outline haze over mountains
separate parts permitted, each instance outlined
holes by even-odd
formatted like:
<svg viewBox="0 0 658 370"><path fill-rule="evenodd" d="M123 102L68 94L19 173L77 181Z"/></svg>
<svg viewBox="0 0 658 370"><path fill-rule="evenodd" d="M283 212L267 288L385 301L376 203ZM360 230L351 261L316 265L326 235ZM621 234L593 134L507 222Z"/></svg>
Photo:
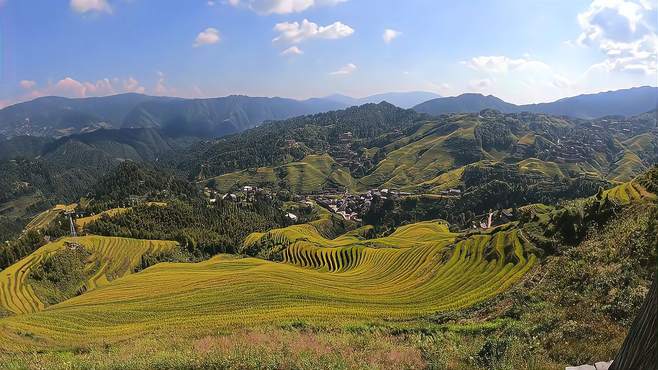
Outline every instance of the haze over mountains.
<svg viewBox="0 0 658 370"><path fill-rule="evenodd" d="M396 92L377 94L361 98L355 98L340 94L335 94L322 98L324 99L338 102L350 106L361 105L369 103L374 103L376 104L385 101L398 107L407 109L426 101L434 99L441 98L441 96L432 92L416 91L410 92Z"/></svg>
<svg viewBox="0 0 658 370"><path fill-rule="evenodd" d="M589 119L598 118L609 115L619 115L630 116L656 109L658 102L658 87L644 86L634 88L611 91L594 94L587 94L564 98L553 102L536 104L518 105L506 102L494 96L471 93L453 97L439 98L427 101L413 107L418 112L434 115L463 112L477 112L484 109L495 109L504 113L516 113L525 111L536 113L544 113L554 115L561 115Z"/></svg>
<svg viewBox="0 0 658 370"><path fill-rule="evenodd" d="M566 98L549 103L518 105L506 102L494 96L470 93L452 97L443 97L427 92L408 92L379 94L363 98L355 98L337 94L325 97L302 100L274 97L253 97L237 95L216 98L190 99L171 97L157 97L131 93L104 97L70 99L61 97L44 97L10 106L0 110L0 138L25 135L51 137L60 137L92 131L102 128L156 128L171 136L219 137L240 132L257 126L266 121L287 119L293 117L342 109L352 106L385 101L402 108L412 108L418 112L433 115L461 112L477 112L484 109L494 109L505 113L530 112L590 119L610 115L632 116L656 109L658 101L658 88L647 86Z"/></svg>
<svg viewBox="0 0 658 370"><path fill-rule="evenodd" d="M255 126L265 121L284 119L296 116L344 108L344 105L332 101L317 99L303 101L281 98L265 98L241 96L236 95L218 98L200 99L187 99L168 97L156 97L131 93L105 97L74 99L55 97L45 97L14 105L0 110L0 135L9 136L27 135L60 137L76 133L88 132L101 128L144 128L149 127L160 128L173 134L186 134L211 137L220 136L242 131Z"/></svg>

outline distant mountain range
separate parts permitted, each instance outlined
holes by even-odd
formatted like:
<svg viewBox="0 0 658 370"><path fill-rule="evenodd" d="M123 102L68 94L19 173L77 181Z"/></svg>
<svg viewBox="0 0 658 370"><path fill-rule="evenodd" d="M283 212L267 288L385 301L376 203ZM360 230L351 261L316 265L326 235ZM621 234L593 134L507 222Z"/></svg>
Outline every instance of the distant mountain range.
<svg viewBox="0 0 658 370"><path fill-rule="evenodd" d="M104 97L74 99L58 97L44 97L0 109L0 135L8 137L23 135L59 137L96 130L100 128L160 128L173 134L204 136L221 136L242 131L254 127L267 120L279 120L301 115L311 114L345 108L343 104L323 99L311 99L304 101L281 98L268 98L241 96L233 96L205 99L187 99L167 97L157 97L131 93Z"/></svg>
<svg viewBox="0 0 658 370"><path fill-rule="evenodd" d="M658 105L658 87L643 86L634 88L583 95L561 99L554 102L524 105L517 105L506 102L494 96L470 93L452 97L436 98L414 106L413 109L419 112L435 115L464 112L471 113L480 111L484 109L493 109L506 113L530 112L569 116L577 118L592 119L612 115L631 116L654 110Z"/></svg>
<svg viewBox="0 0 658 370"><path fill-rule="evenodd" d="M160 128L169 135L180 136L218 137L243 131L270 120L280 120L298 116L340 109L344 108L344 104L322 99L312 99L301 101L277 97L273 98L240 96L235 95L221 98L199 99L189 99L172 101L154 100L137 105L124 119L122 124L122 128Z"/></svg>
<svg viewBox="0 0 658 370"><path fill-rule="evenodd" d="M375 95L358 99L342 95L333 95L328 97L299 100L275 97L253 97L237 95L216 98L196 99L188 99L169 97L156 97L132 93L104 97L84 98L42 97L31 101L13 105L0 110L0 137L8 137L24 135L52 137L61 137L73 134L93 131L102 128L160 128L169 134L214 137L240 132L270 120L280 120L302 115L312 114L341 109L370 102L388 101L400 107L409 108L421 102L439 97L435 94L424 92L401 92Z"/></svg>
<svg viewBox="0 0 658 370"><path fill-rule="evenodd" d="M402 108L412 108L418 112L434 115L462 112L478 112L484 109L494 109L504 113L529 112L571 116L578 118L597 118L609 115L631 116L656 109L658 97L658 87L639 87L629 89L565 98L554 102L528 105L514 105L491 95L465 94L455 97L442 97L430 92L407 92L387 93L361 98L354 98L338 94L325 97L300 100L275 97L254 97L235 95L225 97L201 99L187 99L171 97L156 97L132 93L103 97L74 99L59 97L44 97L10 106L0 110L0 139L24 135L56 138L100 129L135 128L158 128L169 136L219 137L244 131L271 120L282 120L298 116L326 112L369 103L387 102Z"/></svg>
<svg viewBox="0 0 658 370"><path fill-rule="evenodd" d="M407 109L415 106L423 102L433 99L441 98L441 96L431 92L414 91L410 92L395 92L378 94L360 98L354 98L349 96L338 94L334 94L321 99L342 103L346 106L357 106L369 103L373 103L377 104L381 102L385 101L398 107Z"/></svg>

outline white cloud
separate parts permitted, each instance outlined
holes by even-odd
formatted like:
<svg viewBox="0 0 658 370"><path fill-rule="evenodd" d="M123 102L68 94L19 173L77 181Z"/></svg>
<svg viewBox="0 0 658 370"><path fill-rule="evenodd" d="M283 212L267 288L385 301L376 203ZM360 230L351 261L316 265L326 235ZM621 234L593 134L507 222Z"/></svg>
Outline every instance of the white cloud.
<svg viewBox="0 0 658 370"><path fill-rule="evenodd" d="M474 72L473 78L465 86L468 90L496 95L504 99L508 99L516 103L524 103L541 101L547 98L552 99L564 96L571 93L575 89L569 79L560 74L549 65L526 54L522 57L496 56L477 56L460 63Z"/></svg>
<svg viewBox="0 0 658 370"><path fill-rule="evenodd" d="M204 45L208 45L217 43L221 40L219 32L217 29L210 27L203 31L198 34L193 45L194 47L198 47Z"/></svg>
<svg viewBox="0 0 658 370"><path fill-rule="evenodd" d="M133 92L144 93L145 89L141 86L137 80L131 77L126 79L114 78L112 79L106 78L95 81L79 81L70 77L66 77L54 83L48 83L48 85L38 89L35 81L24 80L19 83L21 87L27 91L25 95L19 97L17 100L22 101L50 95L79 98L94 96L102 96L128 92Z"/></svg>
<svg viewBox="0 0 658 370"><path fill-rule="evenodd" d="M304 19L301 23L297 22L285 22L276 24L274 28L280 34L272 42L281 42L293 44L312 39L337 39L347 37L354 33L354 29L338 21L326 26L318 26L317 24Z"/></svg>
<svg viewBox="0 0 658 370"><path fill-rule="evenodd" d="M111 13L112 9L106 0L70 0L70 5L71 9L79 13L96 12L102 12Z"/></svg>
<svg viewBox="0 0 658 370"><path fill-rule="evenodd" d="M154 88L153 91L156 95L164 96L165 95L175 95L176 93L176 89L171 87L167 86L164 72L158 71L155 73L158 75L158 79Z"/></svg>
<svg viewBox="0 0 658 370"><path fill-rule="evenodd" d="M207 0L207 5L210 6L214 6L216 5L216 1L210 0L208 2Z"/></svg>
<svg viewBox="0 0 658 370"><path fill-rule="evenodd" d="M126 92L144 93L146 89L142 86L140 86L139 81L130 76L127 80L123 81L123 90Z"/></svg>
<svg viewBox="0 0 658 370"><path fill-rule="evenodd" d="M281 55L286 56L300 55L304 53L303 52L299 47L295 46L292 46L288 48L281 52Z"/></svg>
<svg viewBox="0 0 658 370"><path fill-rule="evenodd" d="M20 86L24 89L29 90L36 86L36 82L32 80L21 80L19 83Z"/></svg>
<svg viewBox="0 0 658 370"><path fill-rule="evenodd" d="M540 70L544 69L549 70L549 66L541 61L533 60L529 58L510 58L506 56L478 56L466 61L462 61L461 63L477 71L486 73L501 74L507 73L514 70Z"/></svg>
<svg viewBox="0 0 658 370"><path fill-rule="evenodd" d="M572 87L573 84L572 81L565 77L557 74L554 76L553 83L552 81L553 86L559 89L566 89Z"/></svg>
<svg viewBox="0 0 658 370"><path fill-rule="evenodd" d="M342 67L335 71L330 73L330 75L348 75L356 71L357 67L356 65L352 63L348 63L348 64Z"/></svg>
<svg viewBox="0 0 658 370"><path fill-rule="evenodd" d="M382 37L385 43L389 43L396 38L401 35L401 32L391 29L385 29L385 30L382 35Z"/></svg>
<svg viewBox="0 0 658 370"><path fill-rule="evenodd" d="M609 71L638 72L646 74L655 75L656 71L658 48L658 38L656 31L658 20L658 12L654 2L646 0L594 0L586 11L578 15L578 21L582 31L577 41L581 45L588 47L596 47L605 55L605 59L592 67L605 69Z"/></svg>
<svg viewBox="0 0 658 370"><path fill-rule="evenodd" d="M229 0L228 3L233 6L243 6L258 13L263 15L278 14L287 14L301 12L316 6L333 6L348 0Z"/></svg>
<svg viewBox="0 0 658 370"><path fill-rule="evenodd" d="M52 95L57 95L79 97L83 97L87 96L86 91L85 84L82 83L70 77L66 77L55 84L50 90L52 93Z"/></svg>

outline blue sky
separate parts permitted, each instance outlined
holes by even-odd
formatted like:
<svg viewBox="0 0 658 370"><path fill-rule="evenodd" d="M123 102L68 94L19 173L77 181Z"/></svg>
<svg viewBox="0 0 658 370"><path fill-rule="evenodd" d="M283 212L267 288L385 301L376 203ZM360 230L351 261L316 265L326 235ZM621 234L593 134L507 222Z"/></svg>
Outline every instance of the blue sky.
<svg viewBox="0 0 658 370"><path fill-rule="evenodd" d="M656 85L657 14L655 0L498 0L443 1L435 0L87 0L0 0L0 106L51 94L74 97L105 95L131 91L157 95L203 97L239 94L304 98L342 93L358 97L389 91L431 91L447 96L468 92L490 93L514 103L540 102L583 93L645 85Z"/></svg>

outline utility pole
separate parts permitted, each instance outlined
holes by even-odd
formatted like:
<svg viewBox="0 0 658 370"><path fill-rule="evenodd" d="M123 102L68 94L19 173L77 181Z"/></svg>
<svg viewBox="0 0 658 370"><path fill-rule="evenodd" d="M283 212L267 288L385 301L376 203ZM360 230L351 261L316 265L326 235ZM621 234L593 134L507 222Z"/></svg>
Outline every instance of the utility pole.
<svg viewBox="0 0 658 370"><path fill-rule="evenodd" d="M72 237L76 237L77 235L77 233L74 222L72 218L72 212L68 212L70 213L67 213L70 223L70 232Z"/></svg>

